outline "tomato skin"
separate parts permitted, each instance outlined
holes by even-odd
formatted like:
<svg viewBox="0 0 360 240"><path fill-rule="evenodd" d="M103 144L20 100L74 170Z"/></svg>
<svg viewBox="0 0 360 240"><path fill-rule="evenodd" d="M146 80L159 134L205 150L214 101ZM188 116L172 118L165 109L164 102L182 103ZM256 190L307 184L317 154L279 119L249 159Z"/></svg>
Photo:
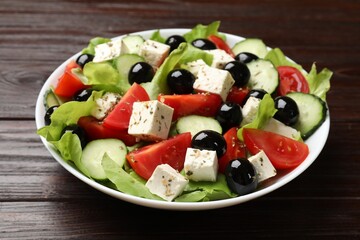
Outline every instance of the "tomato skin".
<svg viewBox="0 0 360 240"><path fill-rule="evenodd" d="M234 128L231 128L223 135L225 139L227 146L225 154L218 160L219 166L219 172L224 173L227 165L231 160L238 158L245 158L246 156L246 148L245 144L238 139L237 134L238 128L236 127L232 127Z"/></svg>
<svg viewBox="0 0 360 240"><path fill-rule="evenodd" d="M60 77L58 81L57 85L54 90L54 93L60 97L69 98L73 97L78 91L88 87L77 77L70 71L74 68L80 68L80 67L75 61L71 61L66 67L64 72Z"/></svg>
<svg viewBox="0 0 360 240"><path fill-rule="evenodd" d="M114 109L110 112L103 122L104 126L110 129L117 130L123 130L128 129L128 127L132 110L133 103L139 101L149 101L150 99L147 93L143 87L137 83L133 83L131 87L116 105Z"/></svg>
<svg viewBox="0 0 360 240"><path fill-rule="evenodd" d="M227 101L228 101L239 104L241 107L243 104L243 102L248 93L249 93L250 89L246 87L242 87L240 88L236 86L233 86L230 91L227 97Z"/></svg>
<svg viewBox="0 0 360 240"><path fill-rule="evenodd" d="M279 95L283 96L290 92L298 92L309 93L309 86L307 81L303 74L297 69L293 67L289 66L278 66L277 69L279 74L280 82L278 92Z"/></svg>
<svg viewBox="0 0 360 240"><path fill-rule="evenodd" d="M208 35L208 40L209 40L215 44L218 49L222 49L223 50L232 57L233 57L234 59L235 55L232 50L229 46L221 37L214 35L210 35L209 37Z"/></svg>
<svg viewBox="0 0 360 240"><path fill-rule="evenodd" d="M296 167L302 163L305 160L309 153L308 147L305 143L294 140L290 138L285 137L281 135L270 132L257 129L243 128L243 137L247 148L251 154L255 154L262 150L263 150L269 159L276 169L288 169Z"/></svg>
<svg viewBox="0 0 360 240"><path fill-rule="evenodd" d="M191 136L190 132L186 132L175 136L166 140L142 147L135 150L127 154L126 158L129 163L136 173L146 180L150 178L153 172L158 165L163 164L168 164L175 169L179 171L183 170L187 148L191 146Z"/></svg>
<svg viewBox="0 0 360 240"><path fill-rule="evenodd" d="M193 114L210 117L211 116L215 116L222 102L222 100L220 96L216 94L208 93L198 93L196 94L170 95L159 95L158 100L171 107L174 109L173 117L173 121L177 120L180 117Z"/></svg>
<svg viewBox="0 0 360 240"><path fill-rule="evenodd" d="M95 118L91 116L84 116L79 119L77 123L86 133L87 137L89 141L100 139L114 138L122 140L127 146L131 146L135 144L137 139L133 136L128 134L127 130L119 131L115 131L111 129L105 127L100 121Z"/></svg>

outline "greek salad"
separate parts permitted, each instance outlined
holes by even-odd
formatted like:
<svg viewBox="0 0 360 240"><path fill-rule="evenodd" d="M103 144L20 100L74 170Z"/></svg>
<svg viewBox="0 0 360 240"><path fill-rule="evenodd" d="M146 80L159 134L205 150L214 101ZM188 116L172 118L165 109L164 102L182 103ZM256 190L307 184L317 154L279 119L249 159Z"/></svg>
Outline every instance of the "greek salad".
<svg viewBox="0 0 360 240"><path fill-rule="evenodd" d="M256 191L261 185L281 172L297 168L307 157L310 151L305 141L324 123L327 113L326 94L330 88L331 71L325 68L318 72L315 62L308 72L303 67L287 58L279 48L268 48L262 40L257 38L248 38L231 45L226 40L226 35L219 32L220 22L216 21L206 25L199 24L184 34L175 34L168 37L162 36L161 30L155 30L149 39L135 33L112 39L101 37L92 38L88 45L68 63L58 82L47 91L44 97L45 113L44 119L45 125L36 131L56 148L62 158L90 179L121 192L143 198L180 202L210 201L237 197Z"/></svg>

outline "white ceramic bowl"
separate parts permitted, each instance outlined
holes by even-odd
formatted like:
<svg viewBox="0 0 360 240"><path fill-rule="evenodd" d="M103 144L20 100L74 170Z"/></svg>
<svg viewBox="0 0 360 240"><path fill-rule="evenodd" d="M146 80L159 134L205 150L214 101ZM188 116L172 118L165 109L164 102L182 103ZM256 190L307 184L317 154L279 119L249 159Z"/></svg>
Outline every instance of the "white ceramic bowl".
<svg viewBox="0 0 360 240"><path fill-rule="evenodd" d="M298 176L308 168L316 159L322 150L326 142L329 133L330 123L329 111L325 121L322 125L306 142L309 148L310 153L303 163L294 169L279 174L264 184L256 191L252 193L234 198L207 202L170 202L146 199L126 194L107 187L88 178L65 161L62 158L54 147L41 137L42 142L54 158L68 171L83 182L104 193L124 201L139 205L153 208L173 210L201 210L221 208L243 203L262 196L271 192L283 186ZM62 64L52 73L43 86L39 94L36 105L36 110L35 114L36 120L36 125L38 129L44 126L44 116L45 112L44 101L44 95L49 88L56 85L59 77L63 72L68 62L81 54L77 53ZM164 38L175 34L183 34L191 30L189 29L163 29L159 31ZM226 34L228 44L232 46L237 42L244 38L237 36L230 34ZM145 39L149 38L155 30L148 30L131 34L141 34ZM124 37L120 35L118 38Z"/></svg>

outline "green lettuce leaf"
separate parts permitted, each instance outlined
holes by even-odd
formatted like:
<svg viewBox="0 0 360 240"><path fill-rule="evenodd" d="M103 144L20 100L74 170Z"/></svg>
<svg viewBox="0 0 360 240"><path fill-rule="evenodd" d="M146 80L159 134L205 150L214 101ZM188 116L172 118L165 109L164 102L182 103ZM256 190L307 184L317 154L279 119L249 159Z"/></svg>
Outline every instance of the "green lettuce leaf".
<svg viewBox="0 0 360 240"><path fill-rule="evenodd" d="M95 46L104 43L109 42L112 40L108 38L99 37L95 37L90 40L88 46L82 50L83 55L84 54L88 54L95 55Z"/></svg>
<svg viewBox="0 0 360 240"><path fill-rule="evenodd" d="M262 129L268 121L276 112L277 111L275 107L274 101L270 94L266 94L262 100L260 102L259 108L257 112L257 114L255 118L252 122L245 125L238 130L237 135L240 140L243 141L243 137L242 132L244 128L251 128Z"/></svg>
<svg viewBox="0 0 360 240"><path fill-rule="evenodd" d="M130 174L127 172L120 166L114 162L106 153L102 160L102 165L104 169L106 175L109 180L116 186L116 190L128 194L135 196L151 199L161 200L161 198L151 193L145 185L144 181L139 181L140 177L133 177L134 173Z"/></svg>
<svg viewBox="0 0 360 240"><path fill-rule="evenodd" d="M160 31L161 30L156 30L152 35L150 38L150 40L153 40L161 43L165 43L166 39L165 38L161 36Z"/></svg>
<svg viewBox="0 0 360 240"><path fill-rule="evenodd" d="M162 93L165 94L169 93L167 82L167 76L169 72L176 68L180 67L181 64L197 60L202 59L209 65L211 65L213 57L212 55L192 46L192 45L186 43L182 43L178 48L171 52L171 54L166 58L164 62L157 71L152 81L147 83L143 83L142 85L146 90L150 97L150 99L157 99L158 94Z"/></svg>
<svg viewBox="0 0 360 240"><path fill-rule="evenodd" d="M278 48L273 48L275 49L270 50L265 57L266 60L270 60L273 64L275 67L282 66L290 66L294 67L303 72L303 70L302 66L293 62L286 58L285 54Z"/></svg>
<svg viewBox="0 0 360 240"><path fill-rule="evenodd" d="M316 66L317 65L313 64L311 70L307 76L306 77L307 80L309 84L310 92L311 93L321 98L322 100L326 101L326 93L329 91L330 87L330 80L333 74L333 72L326 68L322 69L322 71L318 73L317 72Z"/></svg>
<svg viewBox="0 0 360 240"><path fill-rule="evenodd" d="M189 43L196 39L201 38L206 38L211 35L215 35L221 37L224 41L225 39L225 35L221 34L219 34L218 30L220 26L220 21L214 21L208 25L204 25L200 24L196 25L190 32L186 33L183 35L186 41Z"/></svg>

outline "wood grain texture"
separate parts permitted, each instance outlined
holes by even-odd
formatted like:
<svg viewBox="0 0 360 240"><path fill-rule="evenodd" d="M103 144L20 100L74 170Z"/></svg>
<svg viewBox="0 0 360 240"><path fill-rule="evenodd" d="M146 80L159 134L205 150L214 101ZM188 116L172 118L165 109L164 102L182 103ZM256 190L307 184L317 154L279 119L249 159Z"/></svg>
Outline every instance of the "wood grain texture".
<svg viewBox="0 0 360 240"><path fill-rule="evenodd" d="M174 237L196 239L230 238L257 239L360 239L360 152L359 147L360 125L360 44L360 1L323 0L276 1L194 0L190 1L162 0L147 1L141 0L126 1L72 0L61 1L49 0L1 0L0 5L0 239L166 239ZM131 32L162 28L190 28L199 23L207 24L215 20L221 20L221 31L241 36L262 38L270 47L279 47L291 58L309 70L314 61L320 69L327 67L334 72L327 100L330 109L331 125L329 137L324 149L316 161L300 176L285 186L265 196L244 204L217 210L187 212L158 210L138 206L115 199L93 189L69 173L54 160L44 147L36 133L34 118L35 102L42 85L57 66L87 45L89 39L96 36L113 37Z"/></svg>

